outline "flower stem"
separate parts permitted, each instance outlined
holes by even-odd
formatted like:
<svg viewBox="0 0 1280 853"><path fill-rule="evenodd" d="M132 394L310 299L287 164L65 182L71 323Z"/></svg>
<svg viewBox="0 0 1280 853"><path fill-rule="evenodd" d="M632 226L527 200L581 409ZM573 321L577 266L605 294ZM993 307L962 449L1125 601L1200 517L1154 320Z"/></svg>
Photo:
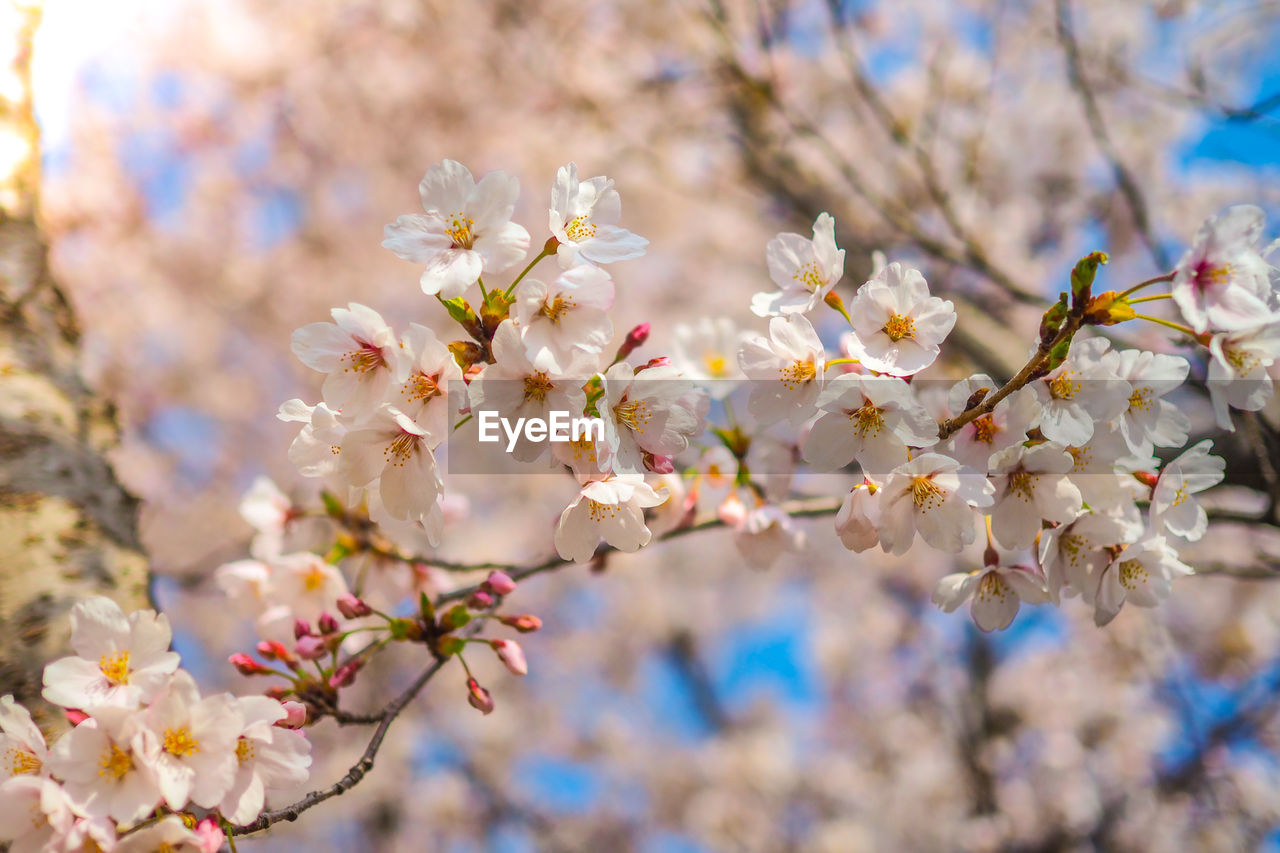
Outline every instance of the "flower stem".
<svg viewBox="0 0 1280 853"><path fill-rule="evenodd" d="M1149 315L1135 313L1135 319L1139 319L1144 320L1158 324L1174 330L1182 332L1193 338L1197 338L1197 333L1189 327L1184 325Z"/></svg>
<svg viewBox="0 0 1280 853"><path fill-rule="evenodd" d="M849 364L859 364L860 360L855 358L847 357L832 359L825 362L824 369L829 368L834 365Z"/></svg>
<svg viewBox="0 0 1280 853"><path fill-rule="evenodd" d="M1119 294L1118 299L1124 299L1129 295L1154 284L1171 281L1174 276L1173 271L1165 274L1140 282Z"/></svg>
<svg viewBox="0 0 1280 853"><path fill-rule="evenodd" d="M509 297L513 292L515 288L538 263L555 252L555 248L549 245L544 245L543 249L519 274L512 282L505 291L505 295ZM552 242L548 240L548 244Z"/></svg>
<svg viewBox="0 0 1280 853"><path fill-rule="evenodd" d="M1127 300L1131 305L1140 303L1160 300L1171 299L1172 295L1168 293L1165 293Z"/></svg>

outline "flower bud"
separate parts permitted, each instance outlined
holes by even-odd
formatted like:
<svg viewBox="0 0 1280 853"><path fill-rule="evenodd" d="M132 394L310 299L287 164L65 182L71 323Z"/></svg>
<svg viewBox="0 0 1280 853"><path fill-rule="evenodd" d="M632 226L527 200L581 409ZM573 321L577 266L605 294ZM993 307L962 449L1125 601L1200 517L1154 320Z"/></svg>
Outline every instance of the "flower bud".
<svg viewBox="0 0 1280 853"><path fill-rule="evenodd" d="M660 356L654 358L637 368L635 372L640 372L644 370L660 367L671 366L671 359L667 356Z"/></svg>
<svg viewBox="0 0 1280 853"><path fill-rule="evenodd" d="M488 690L480 686L474 678L468 678L467 685L469 692L468 701L470 705L483 713L487 715L493 711L495 706L492 698Z"/></svg>
<svg viewBox="0 0 1280 853"><path fill-rule="evenodd" d="M489 608L494 602L494 597L482 589L471 594L467 600L467 606L474 610L483 610Z"/></svg>
<svg viewBox="0 0 1280 853"><path fill-rule="evenodd" d="M78 725L85 720L89 718L89 715L83 711L76 709L69 709L65 711L65 716L67 720L73 727Z"/></svg>
<svg viewBox="0 0 1280 853"><path fill-rule="evenodd" d="M318 619L317 626L320 633L326 635L336 633L340 630L337 620L329 612L322 612Z"/></svg>
<svg viewBox="0 0 1280 853"><path fill-rule="evenodd" d="M307 621L302 619L296 619L294 625L294 635L296 639L306 636L312 633L311 627Z"/></svg>
<svg viewBox="0 0 1280 853"><path fill-rule="evenodd" d="M354 619L370 615L372 612L371 608L361 599L350 593L345 593L337 598L337 608L345 619Z"/></svg>
<svg viewBox="0 0 1280 853"><path fill-rule="evenodd" d="M273 660L277 658L273 647L275 645L270 641L264 640L257 643L256 650L259 655L268 660Z"/></svg>
<svg viewBox="0 0 1280 853"><path fill-rule="evenodd" d="M529 633L539 630L542 626L542 622L539 617L531 614L521 614L517 615L498 616L499 620L503 624L513 628L521 633Z"/></svg>
<svg viewBox="0 0 1280 853"><path fill-rule="evenodd" d="M674 462L673 457L653 454L646 451L643 455L644 466L650 471L657 474L669 474L674 472Z"/></svg>
<svg viewBox="0 0 1280 853"><path fill-rule="evenodd" d="M216 818L211 816L204 818L197 822L193 829L193 833L197 836L199 849L204 853L218 853L225 842L225 835Z"/></svg>
<svg viewBox="0 0 1280 853"><path fill-rule="evenodd" d="M492 571L482 586L495 595L504 596L513 592L516 588L516 583L510 576L503 572L499 571Z"/></svg>
<svg viewBox="0 0 1280 853"><path fill-rule="evenodd" d="M511 673L518 676L524 676L528 673L527 663L522 648L514 641L500 639L490 640L491 648L493 648L502 662Z"/></svg>
<svg viewBox="0 0 1280 853"><path fill-rule="evenodd" d="M357 673L362 665L362 659L357 659L349 662L338 668L328 680L328 686L333 689L337 689L348 686L354 682Z"/></svg>
<svg viewBox="0 0 1280 853"><path fill-rule="evenodd" d="M641 323L628 332L614 359L614 363L622 361L628 357L633 351L646 342L650 334L650 323Z"/></svg>
<svg viewBox="0 0 1280 853"><path fill-rule="evenodd" d="M230 656L228 660L237 670L241 675L250 676L256 675L271 674L271 670L258 662L248 655L243 653L237 653Z"/></svg>
<svg viewBox="0 0 1280 853"><path fill-rule="evenodd" d="M308 715L306 706L298 702L292 701L284 701L282 705L286 713L285 717L274 724L282 728L297 729L302 727L307 723Z"/></svg>
<svg viewBox="0 0 1280 853"><path fill-rule="evenodd" d="M325 638L312 635L298 639L294 650L298 657L307 660L317 660L329 653L328 643Z"/></svg>

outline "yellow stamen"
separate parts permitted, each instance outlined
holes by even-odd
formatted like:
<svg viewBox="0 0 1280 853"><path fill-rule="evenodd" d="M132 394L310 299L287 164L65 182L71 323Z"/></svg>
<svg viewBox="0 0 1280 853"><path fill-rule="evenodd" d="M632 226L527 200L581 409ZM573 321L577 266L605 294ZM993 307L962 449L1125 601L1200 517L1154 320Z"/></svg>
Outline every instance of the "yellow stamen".
<svg viewBox="0 0 1280 853"><path fill-rule="evenodd" d="M554 385L545 372L538 371L525 377L524 384L525 390L524 394L525 400L533 400L544 403L547 393L553 389Z"/></svg>
<svg viewBox="0 0 1280 853"><path fill-rule="evenodd" d="M1131 591L1135 589L1149 578L1149 574L1140 561L1135 559L1121 561L1118 571L1118 578L1122 586Z"/></svg>
<svg viewBox="0 0 1280 853"><path fill-rule="evenodd" d="M102 655L99 664L100 670L110 683L117 685L128 684L130 654L127 650L118 653L114 656Z"/></svg>
<svg viewBox="0 0 1280 853"><path fill-rule="evenodd" d="M175 729L166 729L164 737L164 751L179 757L188 757L200 751L198 742L186 727L182 727Z"/></svg>
<svg viewBox="0 0 1280 853"><path fill-rule="evenodd" d="M566 237L573 242L581 242L596 236L597 226L591 223L586 215L580 215L572 219L566 224L565 229Z"/></svg>
<svg viewBox="0 0 1280 853"><path fill-rule="evenodd" d="M617 504L604 504L588 498L588 506L590 519L595 522L603 521L607 518L611 519L617 516L620 508Z"/></svg>
<svg viewBox="0 0 1280 853"><path fill-rule="evenodd" d="M927 512L928 510L940 507L947 497L946 491L935 483L931 476L917 476L912 478L911 491L913 501L918 510Z"/></svg>
<svg viewBox="0 0 1280 853"><path fill-rule="evenodd" d="M429 375L419 371L404 384L404 394L410 401L419 402L424 402L438 396L444 396L444 392L439 385L439 374Z"/></svg>
<svg viewBox="0 0 1280 853"><path fill-rule="evenodd" d="M1081 382L1072 380L1073 372L1067 368L1058 376L1048 382L1051 396L1055 399L1066 400L1072 399L1083 387Z"/></svg>
<svg viewBox="0 0 1280 853"><path fill-rule="evenodd" d="M614 416L616 421L634 431L643 434L648 421L652 416L652 412L647 402L643 400L633 400L625 399L614 408Z"/></svg>
<svg viewBox="0 0 1280 853"><path fill-rule="evenodd" d="M100 762L99 776L106 777L119 781L133 769L133 762L130 754L123 751L114 744L109 744L107 751L103 753Z"/></svg>
<svg viewBox="0 0 1280 853"><path fill-rule="evenodd" d="M25 750L11 747L6 753L4 763L9 769L10 775L14 776L31 774L32 775L39 773L42 767L42 762L33 754Z"/></svg>
<svg viewBox="0 0 1280 853"><path fill-rule="evenodd" d="M340 360L349 362L349 366L344 368L344 372L354 372L362 374L366 374L386 365L381 349L365 342L361 342L361 348L344 354Z"/></svg>
<svg viewBox="0 0 1280 853"><path fill-rule="evenodd" d="M797 269L793 276L793 280L797 281L806 289L810 292L816 292L827 283L819 271L816 263L811 262Z"/></svg>
<svg viewBox="0 0 1280 853"><path fill-rule="evenodd" d="M1001 431L1001 427L996 424L992 416L988 414L975 419L972 423L973 429L973 441L989 444L993 444L997 434Z"/></svg>
<svg viewBox="0 0 1280 853"><path fill-rule="evenodd" d="M911 317L897 314L891 315L882 329L892 342L896 342L904 338L914 338L916 333L914 321Z"/></svg>
<svg viewBox="0 0 1280 853"><path fill-rule="evenodd" d="M883 429L885 424L883 411L869 401L865 401L863 405L858 409L848 413L849 419L854 422L854 430L864 438L877 436Z"/></svg>
<svg viewBox="0 0 1280 853"><path fill-rule="evenodd" d="M816 379L817 372L814 364L811 360L794 362L791 366L779 370L781 380L788 390L794 390L800 386Z"/></svg>
<svg viewBox="0 0 1280 853"><path fill-rule="evenodd" d="M1134 390L1129 399L1130 408L1142 411L1147 411L1151 409L1154 404L1154 393L1151 388L1143 387Z"/></svg>
<svg viewBox="0 0 1280 853"><path fill-rule="evenodd" d="M564 314L576 307L576 302L571 299L567 299L562 296L557 296L549 303L544 303L539 312L543 316L547 317L553 324L558 324L561 320Z"/></svg>
<svg viewBox="0 0 1280 853"><path fill-rule="evenodd" d="M459 212L450 219L450 226L446 229L446 233L450 238L452 242L451 248L458 249L470 249L474 246L475 236L471 228L475 225L474 219L470 218Z"/></svg>
<svg viewBox="0 0 1280 853"><path fill-rule="evenodd" d="M241 737L237 743L236 754L239 764L244 764L253 759L255 755L255 747L253 743L246 738Z"/></svg>

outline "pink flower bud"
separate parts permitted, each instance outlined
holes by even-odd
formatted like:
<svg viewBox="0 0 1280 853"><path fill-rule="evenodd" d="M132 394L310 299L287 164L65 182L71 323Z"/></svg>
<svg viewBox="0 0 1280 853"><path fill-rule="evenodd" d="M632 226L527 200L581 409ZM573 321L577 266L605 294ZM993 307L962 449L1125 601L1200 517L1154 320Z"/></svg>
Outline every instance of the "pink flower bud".
<svg viewBox="0 0 1280 853"><path fill-rule="evenodd" d="M516 583L510 576L503 572L499 571L492 571L482 586L495 595L504 596L513 592L516 588Z"/></svg>
<svg viewBox="0 0 1280 853"><path fill-rule="evenodd" d="M492 698L488 690L482 687L472 678L468 678L467 685L469 692L468 701L470 705L483 713L487 715L493 711L495 706Z"/></svg>
<svg viewBox="0 0 1280 853"><path fill-rule="evenodd" d="M467 606L474 610L483 610L489 608L494 602L494 597L482 589L471 594L467 600Z"/></svg>
<svg viewBox="0 0 1280 853"><path fill-rule="evenodd" d="M337 669L328 681L328 685L333 689L337 689L348 686L354 682L357 673L362 665L362 659L356 659L345 664Z"/></svg>
<svg viewBox="0 0 1280 853"><path fill-rule="evenodd" d="M619 362L627 358L633 351L646 342L650 334L650 323L641 323L629 331L618 351L614 361Z"/></svg>
<svg viewBox="0 0 1280 853"><path fill-rule="evenodd" d="M259 642L256 647L258 654L268 660L274 660L276 657L272 642L264 640Z"/></svg>
<svg viewBox="0 0 1280 853"><path fill-rule="evenodd" d="M283 701L288 696L292 694L292 687L280 686L273 686L264 691L263 695L278 701Z"/></svg>
<svg viewBox="0 0 1280 853"><path fill-rule="evenodd" d="M249 676L267 674L271 674L271 670L258 662L248 655L243 653L237 653L230 656L228 660L237 670L242 675Z"/></svg>
<svg viewBox="0 0 1280 853"><path fill-rule="evenodd" d="M317 660L329 653L328 643L325 638L312 635L300 638L296 643L295 650L296 655L305 660Z"/></svg>
<svg viewBox="0 0 1280 853"><path fill-rule="evenodd" d="M542 622L539 617L531 614L514 615L500 616L499 619L503 624L513 628L521 633L528 633L539 630L542 626Z"/></svg>
<svg viewBox="0 0 1280 853"><path fill-rule="evenodd" d="M671 359L666 356L660 356L651 359L643 365L636 369L636 373L649 369L659 367L671 366Z"/></svg>
<svg viewBox="0 0 1280 853"><path fill-rule="evenodd" d="M354 619L370 615L372 612L371 608L361 599L350 593L345 593L337 599L337 608L345 619Z"/></svg>
<svg viewBox="0 0 1280 853"><path fill-rule="evenodd" d="M522 648L514 641L500 639L490 640L491 649L493 648L502 662L511 673L518 676L525 676L528 671L527 663Z"/></svg>
<svg viewBox="0 0 1280 853"><path fill-rule="evenodd" d="M215 817L207 817L197 822L193 830L198 839L198 845L202 853L218 853L225 841L225 836Z"/></svg>
<svg viewBox="0 0 1280 853"><path fill-rule="evenodd" d="M294 625L294 633L295 639L308 635L312 633L311 627L307 621L302 619L296 619Z"/></svg>
<svg viewBox="0 0 1280 853"><path fill-rule="evenodd" d="M643 452L643 461L646 468L650 471L657 474L669 474L674 472L674 464L673 457L669 456L665 456L655 455L648 452Z"/></svg>
<svg viewBox="0 0 1280 853"><path fill-rule="evenodd" d="M300 703L293 701L286 701L281 703L287 715L284 718L276 722L276 725L283 728L296 729L303 727L306 723L308 718L308 714L306 706Z"/></svg>
<svg viewBox="0 0 1280 853"><path fill-rule="evenodd" d="M83 711L76 709L69 709L65 711L65 716L67 720L73 727L78 725L85 720L89 718L89 715Z"/></svg>
<svg viewBox="0 0 1280 853"><path fill-rule="evenodd" d="M326 635L336 633L341 629L337 621L328 611L320 614L317 624L318 629L320 633Z"/></svg>

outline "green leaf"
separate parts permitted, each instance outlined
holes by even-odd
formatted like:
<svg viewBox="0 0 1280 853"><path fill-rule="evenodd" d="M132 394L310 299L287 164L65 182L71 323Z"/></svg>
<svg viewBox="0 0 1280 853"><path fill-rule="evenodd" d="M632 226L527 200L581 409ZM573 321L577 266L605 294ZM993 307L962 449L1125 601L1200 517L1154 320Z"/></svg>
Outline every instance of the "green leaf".
<svg viewBox="0 0 1280 853"><path fill-rule="evenodd" d="M410 620L397 618L389 621L388 625L391 638L396 641L402 641L407 638L411 624Z"/></svg>
<svg viewBox="0 0 1280 853"><path fill-rule="evenodd" d="M1083 309L1090 296L1092 284L1096 275L1098 266L1109 262L1106 252L1096 251L1078 261L1071 274L1071 283L1073 302L1073 306Z"/></svg>
<svg viewBox="0 0 1280 853"><path fill-rule="evenodd" d="M468 330L475 326L478 320L473 310L463 297L461 296L446 300L438 297L440 302L447 310L451 318Z"/></svg>
<svg viewBox="0 0 1280 853"><path fill-rule="evenodd" d="M1048 369L1052 370L1058 367L1067 357L1072 340L1068 338L1058 343L1050 352Z"/></svg>
<svg viewBox="0 0 1280 853"><path fill-rule="evenodd" d="M419 608L424 623L430 625L435 623L435 609L433 604L425 592L420 594Z"/></svg>
<svg viewBox="0 0 1280 853"><path fill-rule="evenodd" d="M464 604L456 604L445 613L442 618L442 623L446 631L450 631L455 630L464 626L471 620L471 614Z"/></svg>

